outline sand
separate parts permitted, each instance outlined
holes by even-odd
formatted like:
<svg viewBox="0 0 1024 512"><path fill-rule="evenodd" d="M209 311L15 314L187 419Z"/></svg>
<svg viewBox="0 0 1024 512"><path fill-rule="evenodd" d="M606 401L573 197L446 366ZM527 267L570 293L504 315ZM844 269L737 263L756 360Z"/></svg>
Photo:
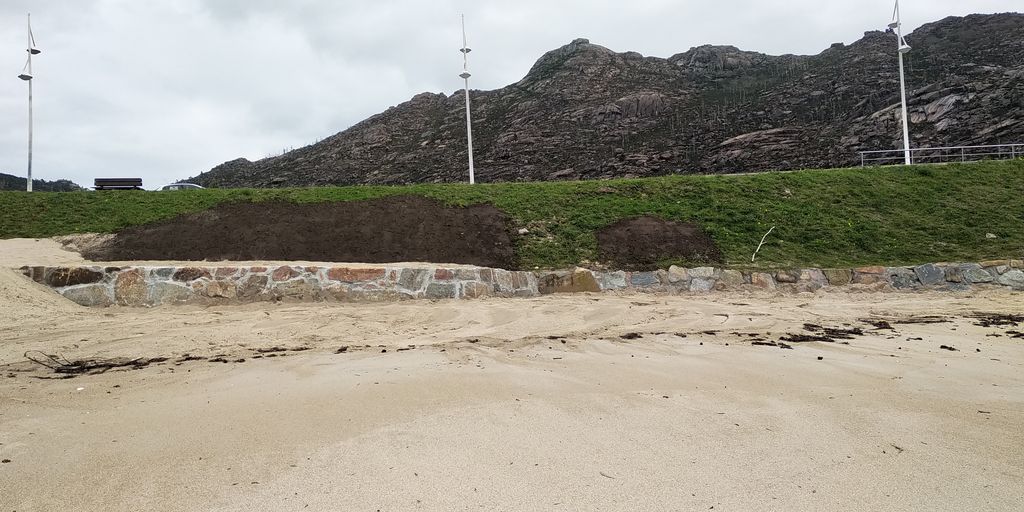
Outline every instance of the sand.
<svg viewBox="0 0 1024 512"><path fill-rule="evenodd" d="M12 271L0 270L0 460L0 510L712 510L1021 510L1024 502L1024 340L1010 337L1024 326L979 327L975 313L1024 313L1024 294L999 291L966 294L830 293L795 296L728 294L694 297L585 295L364 305L321 304L90 310L73 305ZM30 349L75 359L169 357L165 363L66 379L23 357ZM792 343L793 350L751 345L752 336L776 342L785 334L807 334L804 323L866 330L844 341ZM0 241L0 267L19 266L17 258ZM888 319L896 330L876 330L868 320ZM230 362L183 361L185 354ZM897 323L932 316L943 323ZM62 256L37 249L39 259Z"/></svg>

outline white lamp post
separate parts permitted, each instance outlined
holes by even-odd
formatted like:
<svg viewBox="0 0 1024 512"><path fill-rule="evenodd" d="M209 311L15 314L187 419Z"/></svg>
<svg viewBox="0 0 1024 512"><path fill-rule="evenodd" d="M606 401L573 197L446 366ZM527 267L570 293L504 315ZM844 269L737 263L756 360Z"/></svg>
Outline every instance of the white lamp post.
<svg viewBox="0 0 1024 512"><path fill-rule="evenodd" d="M41 50L36 47L31 27L31 15L28 13L28 41L27 50L28 56L27 61L22 73L18 77L28 83L29 118L28 127L28 149L27 192L33 192L32 173L32 155L33 133L33 95L32 82L33 78L32 69L32 56L40 54Z"/></svg>
<svg viewBox="0 0 1024 512"><path fill-rule="evenodd" d="M902 28L899 4L899 0L896 0L895 8L893 18L893 22L889 24L889 28L893 30L897 36L900 80L902 109L902 122L904 146L905 165L910 165L912 162L909 137L909 131L907 101L906 96L906 88L904 72L904 54L910 52L911 48L905 40L902 34Z"/></svg>
<svg viewBox="0 0 1024 512"><path fill-rule="evenodd" d="M469 79L471 75L468 70L468 54L472 51L468 46L466 34L464 14L462 20L463 47L460 51L464 56L464 72L459 76L465 80L465 90L464 88L466 107L467 138L468 148L469 176L469 184L475 184L475 179L473 153L472 128L471 119L471 105L469 93Z"/></svg>

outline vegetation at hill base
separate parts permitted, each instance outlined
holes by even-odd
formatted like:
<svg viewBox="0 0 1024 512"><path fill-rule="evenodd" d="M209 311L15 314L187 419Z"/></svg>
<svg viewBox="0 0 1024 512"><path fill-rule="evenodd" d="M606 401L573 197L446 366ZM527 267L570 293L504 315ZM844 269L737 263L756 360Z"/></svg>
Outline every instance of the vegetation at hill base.
<svg viewBox="0 0 1024 512"><path fill-rule="evenodd" d="M48 192L66 192L83 190L82 187L68 180L64 179L52 181L33 179L33 188L35 191ZM27 182L26 178L12 175L4 173L0 173L0 191L22 191L26 189Z"/></svg>
<svg viewBox="0 0 1024 512"><path fill-rule="evenodd" d="M700 224L721 248L729 267L846 267L864 265L895 265L1024 257L1024 160L959 164L796 171L747 175L673 176L651 178L569 182L335 187L280 189L213 189L173 192L90 192L46 193L0 192L0 238L37 238L87 232L110 233L126 227L172 218L232 201L287 201L299 203L360 200L395 195L422 195L457 207L488 202L510 214L516 230L529 230L516 241L520 268L555 268L598 264L595 232L622 219L646 215ZM777 228L767 239L754 265L749 261L760 240L773 227ZM689 263L684 261L663 261L663 265Z"/></svg>

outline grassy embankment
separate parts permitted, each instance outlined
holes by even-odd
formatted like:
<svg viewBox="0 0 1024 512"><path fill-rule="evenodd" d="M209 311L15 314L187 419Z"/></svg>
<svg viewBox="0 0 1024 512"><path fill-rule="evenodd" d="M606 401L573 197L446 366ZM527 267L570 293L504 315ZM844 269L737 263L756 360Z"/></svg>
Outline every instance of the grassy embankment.
<svg viewBox="0 0 1024 512"><path fill-rule="evenodd" d="M1024 160L936 166L824 170L733 176L684 176L593 182L461 185L371 186L292 189L244 189L183 192L106 192L46 193L0 192L0 238L41 237L87 232L112 232L130 225L143 224L209 208L223 202L280 200L297 202L348 201L403 194L424 195L456 206L488 202L509 213L517 225L531 231L517 242L523 268L560 268L596 259L595 231L618 220L641 215L653 215L672 220L699 222L721 247L730 265L751 268L750 258L759 240L773 226L777 226L758 256L757 267L892 265L945 261L967 261L1024 256Z"/></svg>

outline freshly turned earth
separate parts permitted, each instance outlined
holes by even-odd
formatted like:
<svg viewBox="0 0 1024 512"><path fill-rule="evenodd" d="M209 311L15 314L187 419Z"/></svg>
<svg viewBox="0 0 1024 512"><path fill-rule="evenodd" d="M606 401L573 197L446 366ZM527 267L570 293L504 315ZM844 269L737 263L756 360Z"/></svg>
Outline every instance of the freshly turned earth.
<svg viewBox="0 0 1024 512"><path fill-rule="evenodd" d="M599 260L608 263L617 268L632 270L648 270L657 269L659 263L667 260L680 259L696 263L721 263L725 260L720 250L712 239L696 224L675 222L653 217L646 216L620 221L597 232Z"/></svg>
<svg viewBox="0 0 1024 512"><path fill-rule="evenodd" d="M489 205L476 205L464 208L448 207L424 197L402 196L354 202L299 204L280 202L228 204L158 223L128 228L118 233L107 243L82 251L86 258L95 261L158 260L264 261L268 260L384 263L417 261L464 264L507 269L515 268L515 258L509 219L505 213Z"/></svg>
<svg viewBox="0 0 1024 512"><path fill-rule="evenodd" d="M668 58L646 57L634 52L618 53L581 39L543 55L521 81L496 91L472 91L477 179L484 182L588 179L690 173L723 173L859 165L858 151L901 148L898 75L893 34L873 30L849 46L837 43L815 56L771 56L727 46L700 46ZM906 37L914 50L906 56L910 128L915 148L1024 142L1024 14L954 16L921 27ZM463 181L466 158L463 95L424 93L314 145L255 162L240 159L222 164L192 180L207 187L273 187L341 184L388 184Z"/></svg>

